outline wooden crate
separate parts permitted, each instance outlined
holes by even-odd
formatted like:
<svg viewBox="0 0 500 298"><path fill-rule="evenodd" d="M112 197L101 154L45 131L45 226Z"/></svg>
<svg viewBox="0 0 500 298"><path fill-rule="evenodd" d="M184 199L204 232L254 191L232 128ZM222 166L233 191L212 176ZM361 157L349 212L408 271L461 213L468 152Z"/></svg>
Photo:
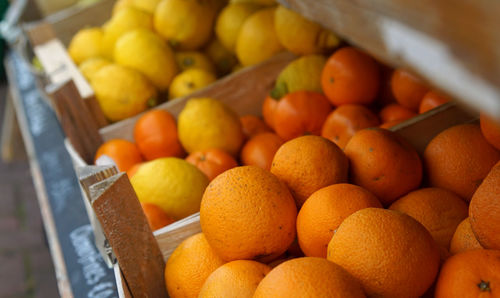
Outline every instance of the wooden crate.
<svg viewBox="0 0 500 298"><path fill-rule="evenodd" d="M448 103L426 113L413 118L393 128L392 129L412 144L421 155L429 141L440 132L449 127L459 124L477 121L477 114L468 112L458 106L454 103ZM171 254L180 243L187 238L193 235L201 232L199 213L197 213L154 232L154 236L156 243L160 250L164 260L166 262ZM120 297L132 297L130 290L131 282L127 283L123 282L122 269L119 264L115 264L115 271ZM255 109L260 108L260 103L251 101L255 105ZM115 223L113 228L120 230L120 225ZM173 109L171 113L177 113L177 110ZM140 248L141 252L149 249ZM162 276L157 278L164 278Z"/></svg>

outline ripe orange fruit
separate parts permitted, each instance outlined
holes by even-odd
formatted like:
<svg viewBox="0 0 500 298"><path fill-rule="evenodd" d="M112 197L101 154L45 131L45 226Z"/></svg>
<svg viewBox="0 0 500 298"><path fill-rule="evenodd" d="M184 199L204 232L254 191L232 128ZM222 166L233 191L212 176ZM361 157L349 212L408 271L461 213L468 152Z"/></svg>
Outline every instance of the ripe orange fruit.
<svg viewBox="0 0 500 298"><path fill-rule="evenodd" d="M241 152L241 160L243 165L254 165L262 168L268 170L270 170L273 158L275 154L284 142L279 136L273 133L269 132L259 134L250 139L244 146Z"/></svg>
<svg viewBox="0 0 500 298"><path fill-rule="evenodd" d="M348 168L348 161L345 155L339 147L332 142L325 138L317 136L303 136L287 142L279 148L274 157L271 168L271 172L287 185L294 197L298 207L302 206L306 199L316 191L322 188L333 184L347 182Z"/></svg>
<svg viewBox="0 0 500 298"><path fill-rule="evenodd" d="M323 125L321 135L337 144L340 148L344 148L347 143L357 130L372 127L380 125L380 122L377 116L367 108L361 105L355 105L347 104L339 107L330 113Z"/></svg>
<svg viewBox="0 0 500 298"><path fill-rule="evenodd" d="M198 297L201 298L221 297L230 298L252 298L257 287L260 282L271 270L269 266L255 261L245 260L238 260L224 264L216 270L208 277L203 286Z"/></svg>
<svg viewBox="0 0 500 298"><path fill-rule="evenodd" d="M390 122L398 120L406 120L412 118L418 114L415 112L397 103L393 103L384 107L379 113L380 118L384 124L385 123Z"/></svg>
<svg viewBox="0 0 500 298"><path fill-rule="evenodd" d="M431 90L425 94L419 106L419 113L421 114L433 109L450 101L451 100L449 97L434 90Z"/></svg>
<svg viewBox="0 0 500 298"><path fill-rule="evenodd" d="M252 115L246 115L240 117L240 121L242 125L243 134L244 134L246 139L249 139L256 135L260 133L269 132L273 131L265 124L265 123L262 119L256 116Z"/></svg>
<svg viewBox="0 0 500 298"><path fill-rule="evenodd" d="M383 204L388 205L398 198L419 187L422 177L422 164L419 156L415 149L401 137L395 133L384 129L376 128L370 128L359 131L351 138L344 151L350 162L350 175L351 181L355 184L363 187L374 194Z"/></svg>
<svg viewBox="0 0 500 298"><path fill-rule="evenodd" d="M437 298L476 297L500 297L500 250L495 250L478 249L457 254L448 259L442 268L437 281L435 296Z"/></svg>
<svg viewBox="0 0 500 298"><path fill-rule="evenodd" d="M263 118L265 122L270 128L274 129L274 116L276 108L278 104L278 100L276 100L269 95L268 95L263 102L262 111Z"/></svg>
<svg viewBox="0 0 500 298"><path fill-rule="evenodd" d="M310 297L330 297L337 298L366 297L358 281L341 267L322 258L308 257L304 257L286 261L274 268L260 283L257 288L254 296L255 298L268 297L280 298L299 297L309 298Z"/></svg>
<svg viewBox="0 0 500 298"><path fill-rule="evenodd" d="M184 151L178 139L176 122L173 116L168 112L164 110L151 110L142 115L137 121L134 128L134 138L140 151L147 160L151 160L162 157L181 157L184 155Z"/></svg>
<svg viewBox="0 0 500 298"><path fill-rule="evenodd" d="M129 179L131 179L139 169L144 163L145 162L141 162L136 164L135 164L127 170L127 175Z"/></svg>
<svg viewBox="0 0 500 298"><path fill-rule="evenodd" d="M199 233L192 236L183 241L174 251L167 261L165 272L165 278L166 286L169 296L173 298L180 297L197 297L205 281L210 274L225 263L214 251L208 243L203 233Z"/></svg>
<svg viewBox="0 0 500 298"><path fill-rule="evenodd" d="M380 71L377 62L367 54L353 47L345 47L336 51L327 61L322 73L321 82L323 91L333 105L338 106L344 104L370 104L376 97L379 89L380 81Z"/></svg>
<svg viewBox="0 0 500 298"><path fill-rule="evenodd" d="M126 140L118 139L112 139L102 144L98 149L95 156L95 162L103 155L107 156L113 160L118 168L119 171L125 172L129 170L134 165L143 161L141 154L139 150L135 144Z"/></svg>
<svg viewBox="0 0 500 298"><path fill-rule="evenodd" d="M381 204L373 194L359 186L341 183L328 186L321 189L313 193L305 202L299 212L297 219L297 233L299 245L306 256L327 258L327 246L336 230L343 220L353 213L363 208L374 207L382 208Z"/></svg>
<svg viewBox="0 0 500 298"><path fill-rule="evenodd" d="M388 130L397 125L405 121L407 121L403 119L399 119L401 120L396 120L388 122L386 122L380 125L379 128L388 129Z"/></svg>
<svg viewBox="0 0 500 298"><path fill-rule="evenodd" d="M414 75L404 70L400 69L396 69L393 73L391 80L391 85L393 93L398 103L407 108L417 111L422 100L424 96L428 91L428 87L418 78Z"/></svg>
<svg viewBox="0 0 500 298"><path fill-rule="evenodd" d="M285 252L295 238L295 226L297 210L292 196L286 187L273 175L267 171L255 166L244 166L231 169L223 173L214 179L206 189L201 202L200 215L201 228L211 246L223 259L228 261L240 259L254 259L258 261L270 261Z"/></svg>
<svg viewBox="0 0 500 298"><path fill-rule="evenodd" d="M476 238L472 230L469 218L467 217L458 225L456 230L452 238L450 245L450 253L453 255L470 250L477 249L481 249L483 248Z"/></svg>
<svg viewBox="0 0 500 298"><path fill-rule="evenodd" d="M499 199L500 195L500 161L492 169L483 181L472 197L469 208L469 216L472 229L479 243L485 248L500 249L500 203Z"/></svg>
<svg viewBox="0 0 500 298"><path fill-rule="evenodd" d="M322 126L326 119L332 108L325 96L318 92L304 91L298 91L287 94L279 100L274 115L274 129L278 135L285 141L307 134L320 135Z"/></svg>
<svg viewBox="0 0 500 298"><path fill-rule="evenodd" d="M223 172L234 167L238 166L238 164L234 158L231 155L220 149L208 149L210 150L198 151L192 153L186 157L186 161L194 165L209 178L210 181Z"/></svg>
<svg viewBox="0 0 500 298"><path fill-rule="evenodd" d="M446 129L433 138L424 151L424 161L426 170L430 185L451 190L469 202L474 193L493 166L500 158L500 152L490 145L482 135L479 126L475 124L462 124Z"/></svg>
<svg viewBox="0 0 500 298"><path fill-rule="evenodd" d="M437 244L444 248L448 249L450 242L457 227L462 220L468 216L468 206L461 198L449 190L437 188L425 188L411 192L394 202L389 209L399 211L412 217L422 224L430 232Z"/></svg>
<svg viewBox="0 0 500 298"><path fill-rule="evenodd" d="M148 221L150 227L152 231L154 231L161 228L174 222L174 219L167 215L161 208L154 204L150 203L141 203L142 208L145 215Z"/></svg>
<svg viewBox="0 0 500 298"><path fill-rule="evenodd" d="M427 230L419 223L408 215L395 211L378 208L366 208L358 211L346 218L339 227L329 243L327 259L341 266L359 280L368 296L385 297L418 297L425 293L434 281L438 271L440 257L438 247Z"/></svg>
<svg viewBox="0 0 500 298"><path fill-rule="evenodd" d="M486 140L493 146L497 149L500 150L500 124L494 120L482 113L480 116L480 123L481 131Z"/></svg>

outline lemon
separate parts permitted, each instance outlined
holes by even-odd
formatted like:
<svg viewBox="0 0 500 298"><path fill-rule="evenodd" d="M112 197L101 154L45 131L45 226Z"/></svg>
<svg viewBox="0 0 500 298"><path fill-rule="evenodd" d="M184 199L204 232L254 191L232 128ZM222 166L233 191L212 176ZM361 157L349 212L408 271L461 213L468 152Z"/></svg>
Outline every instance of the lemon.
<svg viewBox="0 0 500 298"><path fill-rule="evenodd" d="M156 34L146 29L135 29L122 35L116 42L114 52L114 58L115 62L124 66L137 70L147 77L155 86L158 90L163 91L167 90L172 80L178 71L178 67L172 49Z"/></svg>
<svg viewBox="0 0 500 298"><path fill-rule="evenodd" d="M276 99L278 99L289 93L297 91L311 91L322 92L321 81L321 74L327 59L321 55L306 55L295 60L288 64L286 68L282 70L277 79L275 86L271 92L271 96Z"/></svg>
<svg viewBox="0 0 500 298"><path fill-rule="evenodd" d="M230 3L252 3L260 5L268 6L272 6L277 4L275 0L231 0Z"/></svg>
<svg viewBox="0 0 500 298"><path fill-rule="evenodd" d="M242 65L247 66L259 63L271 57L284 49L277 38L274 28L274 20L275 8L268 8L258 11L246 19L238 35L236 46L236 53L238 58Z"/></svg>
<svg viewBox="0 0 500 298"><path fill-rule="evenodd" d="M103 26L104 34L103 40L105 53L111 60L113 57L114 47L117 40L125 33L134 29L143 28L152 30L153 26L152 15L141 10L131 7L127 7L120 10Z"/></svg>
<svg viewBox="0 0 500 298"><path fill-rule="evenodd" d="M161 1L162 0L132 0L133 4L135 7L143 10L153 15L157 6Z"/></svg>
<svg viewBox="0 0 500 298"><path fill-rule="evenodd" d="M186 50L196 50L210 40L216 13L215 0L164 0L158 4L154 17L154 25L157 32L166 39L175 49Z"/></svg>
<svg viewBox="0 0 500 298"><path fill-rule="evenodd" d="M119 11L127 7L134 7L134 0L119 0L115 2L115 3L112 10L112 16L113 16Z"/></svg>
<svg viewBox="0 0 500 298"><path fill-rule="evenodd" d="M169 95L170 99L181 97L188 95L195 91L204 87L216 81L216 78L214 74L205 70L196 68L191 68L181 73L174 78L170 87L169 91Z"/></svg>
<svg viewBox="0 0 500 298"><path fill-rule="evenodd" d="M182 159L171 157L157 159L144 163L132 177L131 182L140 202L156 204L158 206L170 216L177 220L184 218L199 211L202 195L209 182L207 177L197 168L189 163Z"/></svg>
<svg viewBox="0 0 500 298"><path fill-rule="evenodd" d="M237 155L243 142L243 136L241 124L238 115L227 106L218 100L210 98L195 98L189 100L184 108L179 115L178 120L178 126L179 138L183 146L189 153L197 151L215 148L223 150L235 156Z"/></svg>
<svg viewBox="0 0 500 298"><path fill-rule="evenodd" d="M221 76L225 75L231 72L232 68L238 63L236 56L223 46L221 42L215 37L207 46L205 49L205 52L210 59L214 62L217 70L217 75Z"/></svg>
<svg viewBox="0 0 500 298"><path fill-rule="evenodd" d="M86 28L78 31L72 39L68 47L68 51L70 56L76 64L79 64L86 60L90 58L103 56L103 31L99 28Z"/></svg>
<svg viewBox="0 0 500 298"><path fill-rule="evenodd" d="M134 70L115 64L111 64L100 69L92 78L90 82L98 101L105 116L112 121L118 121L135 115L145 110L156 97L156 91L153 85L140 73Z"/></svg>
<svg viewBox="0 0 500 298"><path fill-rule="evenodd" d="M177 62L178 67L183 71L194 68L202 69L215 74L215 67L213 63L208 56L201 52L195 51L180 51L175 53L175 58Z"/></svg>
<svg viewBox="0 0 500 298"><path fill-rule="evenodd" d="M80 71L89 82L94 75L97 71L98 71L103 67L111 64L112 63L108 60L103 58L98 57L94 57L86 60L80 64L79 69Z"/></svg>
<svg viewBox="0 0 500 298"><path fill-rule="evenodd" d="M258 10L261 6L251 3L235 3L227 6L223 9L217 19L216 23L215 30L217 37L223 45L226 48L233 53L235 53L236 41L240 30L245 20L251 15Z"/></svg>
<svg viewBox="0 0 500 298"><path fill-rule="evenodd" d="M339 38L330 31L323 28L319 25L306 19L299 14L280 5L276 10L275 15L275 29L279 40L285 48L295 54L300 55L319 54L328 52L338 46L340 42Z"/></svg>

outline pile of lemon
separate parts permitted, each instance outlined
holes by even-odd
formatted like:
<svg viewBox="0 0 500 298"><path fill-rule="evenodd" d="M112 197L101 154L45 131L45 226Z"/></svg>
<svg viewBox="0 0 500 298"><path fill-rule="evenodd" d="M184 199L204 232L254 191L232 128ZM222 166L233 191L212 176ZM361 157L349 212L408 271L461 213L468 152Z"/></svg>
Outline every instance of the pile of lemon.
<svg viewBox="0 0 500 298"><path fill-rule="evenodd" d="M286 49L298 55L320 54L331 50L339 44L338 38L331 32L293 12L281 6L277 6L275 0L230 0L185 0L118 0L114 6L111 18L101 27L86 28L79 31L70 42L68 52L94 90L104 115L111 121L118 121L135 115L163 101L184 96L212 83L219 77L246 66L257 64Z"/></svg>

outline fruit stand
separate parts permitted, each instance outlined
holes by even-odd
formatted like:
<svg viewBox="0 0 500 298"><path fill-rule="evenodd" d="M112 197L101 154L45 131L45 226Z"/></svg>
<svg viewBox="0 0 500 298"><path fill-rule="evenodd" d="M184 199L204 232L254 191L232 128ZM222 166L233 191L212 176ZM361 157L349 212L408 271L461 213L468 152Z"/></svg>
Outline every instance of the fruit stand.
<svg viewBox="0 0 500 298"><path fill-rule="evenodd" d="M114 63L107 61L90 76L82 66L86 61L108 55L104 49L80 51L74 48L82 31L83 26L102 26L104 44L117 30L119 17L131 12L118 11L114 1L104 0L88 8L71 10L24 27L30 42L29 55L37 56L46 74L37 81L49 98L65 134L64 146L80 182L83 204L95 233L97 246L108 265L113 265L119 297L201 296L225 292L218 284L228 282L222 270L261 270L256 295L293 294L293 284L277 290L271 278L280 279L281 270L297 270L292 266L318 266L332 266L306 257L321 257L332 262L359 281L329 289L381 295L435 295L457 290L448 279L455 271L444 266L439 276L440 262L456 261L449 243L459 223L469 215L476 244L497 254L496 221L492 232L484 224L484 204L498 191L494 184L499 153L495 143L499 129L494 123L500 119L500 41L494 29L499 26L497 3L415 3L391 1L325 1L278 0L278 9L269 0L246 4L207 1L208 8L214 11L212 23L232 6L248 5L240 32L253 32L248 23L271 19L291 30L272 39L265 29L252 40L225 40L220 20L214 27L215 35L242 65L198 86L199 81L188 82L189 92L174 86L187 69L173 71L169 66L175 51L200 50L199 44L210 44L199 26L199 36L183 39L173 34L160 15L169 13L170 0L153 5L155 35L144 32L147 21L137 21L138 26L113 37ZM396 277L373 267L366 272L382 271L377 282L345 254L353 238L345 230L356 228L362 219L387 218L387 228L404 227L393 232L422 240L413 253L404 256L413 268ZM345 225L320 222L307 226L322 209L321 203L314 214L310 202L326 195L329 186L344 185L347 198L360 189L375 199L348 212L324 206L342 214ZM154 83L129 91L169 98L150 110L119 113L105 100L119 104L116 94L101 86L113 76L125 78L126 85L116 79L117 89L125 89L139 81ZM167 40L161 75L144 66L137 52L125 53L145 40L154 46L159 35ZM405 247L413 243L394 243L380 235L366 248L352 251L360 258L381 257L378 245ZM220 149L228 167L212 175L203 166L211 150ZM301 31L283 20L292 17L318 35L313 42L303 36ZM435 196L451 205L442 208L434 202L418 207L418 197ZM333 224L323 232L326 244L311 236L320 225ZM407 289L393 286L398 277L416 282ZM437 215L430 221L417 208L431 208ZM249 193L262 202L262 208L246 201ZM476 283L481 291L490 291L490 280ZM153 228L152 220L161 216L169 222ZM397 270L406 270L390 257L386 259ZM263 229L245 235L247 225ZM248 153L274 146L271 153ZM204 275L189 284L188 274ZM445 237L433 229L452 229ZM309 43L322 45L311 50L302 46ZM429 107L422 106L428 96L433 98ZM293 32L301 44L289 42ZM152 132L162 134L162 146ZM225 265L251 260L237 265L232 269ZM213 198L232 202L229 207ZM243 201L231 201L236 193ZM266 133L273 136L253 141ZM479 258L492 258L487 251ZM23 113L23 105L18 103L18 113ZM212 264L203 263L203 253ZM253 125L243 121L252 116ZM278 232L265 224L279 226ZM468 158L479 164L471 167ZM247 211L254 216L249 223ZM193 256L194 247L201 253Z"/></svg>

